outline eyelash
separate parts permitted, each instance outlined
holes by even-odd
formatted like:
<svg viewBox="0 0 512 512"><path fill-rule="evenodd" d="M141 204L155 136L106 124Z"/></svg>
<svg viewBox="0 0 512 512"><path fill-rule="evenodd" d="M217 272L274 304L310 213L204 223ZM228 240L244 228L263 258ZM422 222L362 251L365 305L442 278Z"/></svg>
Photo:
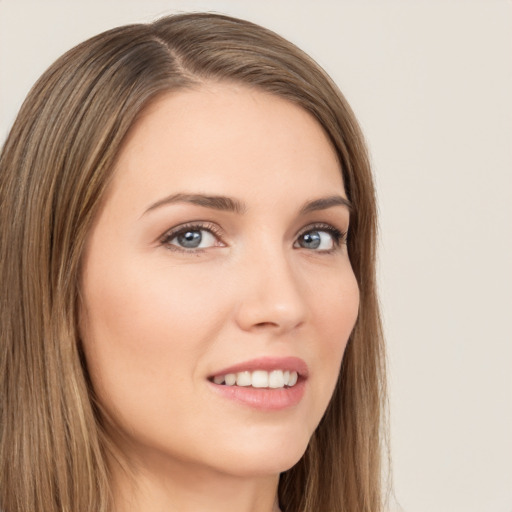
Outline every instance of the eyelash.
<svg viewBox="0 0 512 512"><path fill-rule="evenodd" d="M198 248L194 249L186 249L170 243L176 237L189 231L206 231L212 234L218 239L222 241L222 233L217 225L210 223L188 223L179 226L165 233L160 240L160 243L170 250L178 252L189 253L199 253L204 251L205 249Z"/></svg>
<svg viewBox="0 0 512 512"><path fill-rule="evenodd" d="M164 234L160 239L160 243L170 250L185 253L199 253L205 251L206 249L197 248L193 249L186 249L170 243L176 237L189 231L207 231L213 235L222 242L222 233L216 224L208 223L188 223L172 229ZM342 245L346 244L348 235L347 231L342 231L329 224L321 223L316 223L307 226L298 233L297 238L298 239L309 232L314 231L321 231L328 232L331 236L333 240L333 248L327 250L315 251L323 254L329 254L336 251Z"/></svg>
<svg viewBox="0 0 512 512"><path fill-rule="evenodd" d="M309 232L314 231L321 231L328 232L331 236L333 240L333 248L328 250L314 251L312 252L319 252L323 254L330 254L334 252L339 249L341 245L345 245L347 243L348 231L342 231L335 227L329 224L321 223L314 223L316 224L309 225L302 229L297 236L297 239Z"/></svg>

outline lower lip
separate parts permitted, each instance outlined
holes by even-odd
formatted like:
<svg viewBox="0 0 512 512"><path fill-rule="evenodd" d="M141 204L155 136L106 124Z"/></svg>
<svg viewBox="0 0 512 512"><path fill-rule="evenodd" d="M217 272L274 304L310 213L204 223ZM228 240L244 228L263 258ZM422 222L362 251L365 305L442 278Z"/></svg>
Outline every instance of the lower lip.
<svg viewBox="0 0 512 512"><path fill-rule="evenodd" d="M209 382L215 392L228 399L246 406L256 409L266 411L274 411L283 410L297 405L301 400L305 391L305 380L301 379L293 387L285 388L255 388L251 387L219 385Z"/></svg>

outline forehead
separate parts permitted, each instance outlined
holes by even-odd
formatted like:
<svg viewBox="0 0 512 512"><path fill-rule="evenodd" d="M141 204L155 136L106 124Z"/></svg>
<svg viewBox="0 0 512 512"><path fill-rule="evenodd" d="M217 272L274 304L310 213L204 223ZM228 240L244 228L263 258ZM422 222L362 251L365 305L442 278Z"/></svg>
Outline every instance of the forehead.
<svg viewBox="0 0 512 512"><path fill-rule="evenodd" d="M162 95L146 109L132 128L120 153L115 170L114 188L129 183L141 192L153 186L156 191L164 187L171 189L159 191L169 193L176 189L205 189L193 191L233 195L267 195L280 190L287 190L290 196L300 182L314 194L343 193L343 184L340 165L332 145L318 121L304 109L280 97L241 85L216 83Z"/></svg>

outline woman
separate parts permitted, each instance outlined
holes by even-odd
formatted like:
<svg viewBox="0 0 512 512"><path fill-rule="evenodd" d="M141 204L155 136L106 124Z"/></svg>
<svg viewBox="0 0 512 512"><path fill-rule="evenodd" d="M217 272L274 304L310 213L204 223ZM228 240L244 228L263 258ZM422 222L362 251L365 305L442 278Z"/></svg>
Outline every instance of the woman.
<svg viewBox="0 0 512 512"><path fill-rule="evenodd" d="M108 31L77 46L52 65L29 93L4 147L0 161L1 221L1 389L0 506L5 512L38 511L228 510L287 511L381 511L380 468L381 407L384 393L382 340L375 286L376 212L372 180L363 139L349 105L324 72L305 54L275 34L245 21L209 14L186 14Z"/></svg>

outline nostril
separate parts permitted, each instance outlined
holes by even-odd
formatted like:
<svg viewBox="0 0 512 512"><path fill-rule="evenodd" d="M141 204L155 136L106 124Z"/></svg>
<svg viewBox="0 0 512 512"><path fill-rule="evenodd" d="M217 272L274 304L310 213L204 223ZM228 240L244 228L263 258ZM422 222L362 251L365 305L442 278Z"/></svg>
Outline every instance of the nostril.
<svg viewBox="0 0 512 512"><path fill-rule="evenodd" d="M256 329L257 328L274 327L278 327L278 324L274 322L262 322L255 324Z"/></svg>

